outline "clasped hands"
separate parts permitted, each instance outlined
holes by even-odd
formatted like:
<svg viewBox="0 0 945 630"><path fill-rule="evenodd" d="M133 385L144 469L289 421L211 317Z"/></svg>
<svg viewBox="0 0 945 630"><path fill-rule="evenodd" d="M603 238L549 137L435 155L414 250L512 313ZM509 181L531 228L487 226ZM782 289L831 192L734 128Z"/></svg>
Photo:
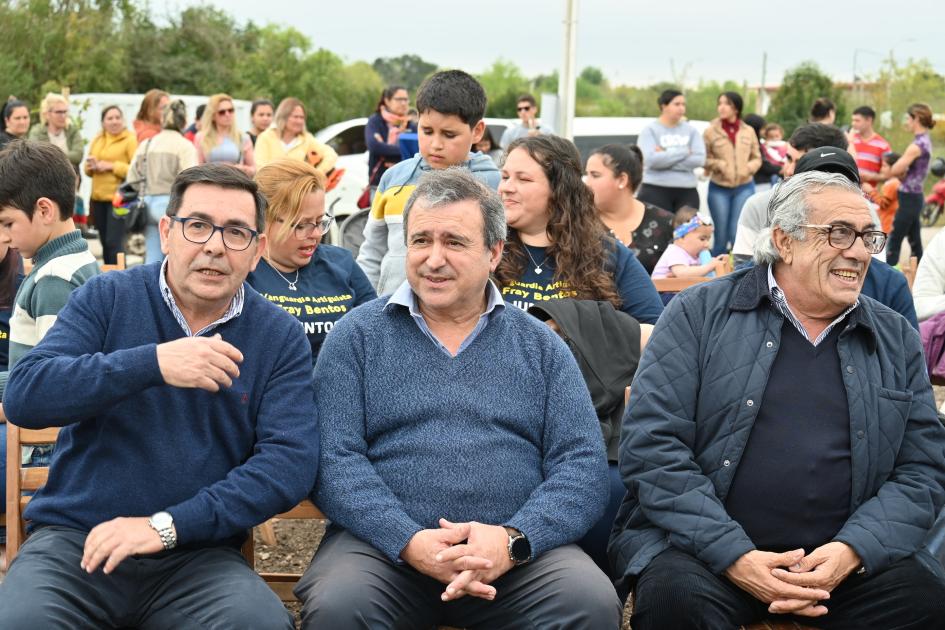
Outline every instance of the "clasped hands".
<svg viewBox="0 0 945 630"><path fill-rule="evenodd" d="M497 591L491 584L515 565L508 554L508 534L505 527L474 522L453 523L444 519L439 519L440 528L422 530L413 536L401 553L401 558L416 570L447 585L440 598L444 601L455 600L467 595L493 600Z"/></svg>
<svg viewBox="0 0 945 630"><path fill-rule="evenodd" d="M829 600L831 592L861 564L860 558L854 550L844 543L835 541L826 544L805 555L802 549L781 553L775 553L753 550L743 555L725 571L725 575L736 585L769 605L768 612L776 614L791 614L812 617L824 616L829 611L822 602Z"/></svg>

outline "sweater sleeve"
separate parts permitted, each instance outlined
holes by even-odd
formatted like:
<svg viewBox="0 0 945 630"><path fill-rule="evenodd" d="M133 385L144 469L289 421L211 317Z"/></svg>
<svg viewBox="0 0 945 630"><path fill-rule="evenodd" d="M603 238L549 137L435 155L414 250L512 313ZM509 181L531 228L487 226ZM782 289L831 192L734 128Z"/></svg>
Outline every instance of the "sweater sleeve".
<svg viewBox="0 0 945 630"><path fill-rule="evenodd" d="M703 166L706 160L706 147L702 136L695 128L691 128L690 145L690 152L682 162L680 166L688 171Z"/></svg>
<svg viewBox="0 0 945 630"><path fill-rule="evenodd" d="M385 192L389 183L389 176L392 171L388 171L382 176L380 184L375 194L372 206L363 232L364 238L357 257L357 263L365 273L372 286L376 289L379 283L381 263L388 250L388 228L384 218Z"/></svg>
<svg viewBox="0 0 945 630"><path fill-rule="evenodd" d="M242 464L229 472L224 479L202 489L193 497L167 509L174 519L179 544L216 540L235 536L294 506L310 492L317 478L319 446L318 413L314 399L309 345L300 326L294 326L283 335L284 343L276 351L279 358L265 384L256 419L256 441L252 455Z"/></svg>
<svg viewBox="0 0 945 630"><path fill-rule="evenodd" d="M103 288L101 282L94 278L73 292L72 298L62 310L56 323L36 346L15 364L10 373L3 402L4 411L11 423L27 428L39 428L68 425L96 415L103 410L149 387L164 383L157 361L155 344L119 350L106 354L102 352L107 331L107 317L115 298L114 294ZM63 383L75 382L76 375L81 375L82 387L71 388L68 396L62 396Z"/></svg>
<svg viewBox="0 0 945 630"><path fill-rule="evenodd" d="M633 253L620 243L616 243L615 283L622 302L621 309L642 323L655 324L663 310L662 301L649 275Z"/></svg>
<svg viewBox="0 0 945 630"><path fill-rule="evenodd" d="M710 480L696 462L694 451L699 386L701 325L706 315L692 305L692 294L683 293L674 298L657 324L645 349L633 381L630 401L623 419L620 442L620 473L629 492L636 497L648 521L665 532L673 546L701 560L715 573L721 573L744 553L754 549L754 545L742 527L728 515Z"/></svg>
<svg viewBox="0 0 945 630"><path fill-rule="evenodd" d="M387 133L386 125L381 117L375 115L370 118L365 128L365 139L369 152L381 157L394 159L399 161L400 157L400 147L396 144L390 144L386 143ZM381 136L380 141L376 136Z"/></svg>
<svg viewBox="0 0 945 630"><path fill-rule="evenodd" d="M927 246L923 257L918 266L912 292L917 316L919 320L923 321L945 310L945 232L939 232Z"/></svg>
<svg viewBox="0 0 945 630"><path fill-rule="evenodd" d="M381 551L393 562L400 562L400 553L415 534L424 528L408 515L401 502L378 475L367 455L368 446L365 433L365 413L364 368L366 359L364 334L346 317L341 319L327 336L318 356L315 369L315 388L321 426L322 444L320 463L321 474L313 492L313 500L331 520Z"/></svg>
<svg viewBox="0 0 945 630"><path fill-rule="evenodd" d="M354 262L353 259L350 259L351 266L348 281L349 286L352 288L354 299L353 306L357 306L377 298L376 292L361 267Z"/></svg>
<svg viewBox="0 0 945 630"><path fill-rule="evenodd" d="M685 158L688 155L680 151L668 151L664 150L658 151L656 149L659 145L653 125L649 125L643 130L638 139L639 145L643 155L643 163L647 168L655 170L665 170L670 169Z"/></svg>
<svg viewBox="0 0 945 630"><path fill-rule="evenodd" d="M913 553L920 547L945 503L945 453L942 446L945 441L945 430L938 416L918 333L900 320L903 333L903 364L908 373L906 391L894 391L876 387L880 413L899 414L905 425L893 470L874 496L859 506L846 522L834 539L852 546L861 559L868 574L880 572L892 563ZM890 448L896 448L888 442L892 437L883 436L880 443Z"/></svg>
<svg viewBox="0 0 945 630"><path fill-rule="evenodd" d="M544 426L542 434L542 469L544 480L506 524L524 533L528 539L535 557L558 547L575 541L585 534L602 515L608 499L607 463L598 421L590 396L574 358L559 339L549 339L550 345L542 370L548 378L546 393Z"/></svg>
<svg viewBox="0 0 945 630"><path fill-rule="evenodd" d="M73 165L78 166L82 160L84 146L84 142L77 127L71 125L66 131L66 136L68 144L68 149L67 153L69 160Z"/></svg>
<svg viewBox="0 0 945 630"><path fill-rule="evenodd" d="M254 156L257 170L265 166L271 162L276 158L273 148L273 144L276 140L273 131L270 129L263 132L257 137Z"/></svg>

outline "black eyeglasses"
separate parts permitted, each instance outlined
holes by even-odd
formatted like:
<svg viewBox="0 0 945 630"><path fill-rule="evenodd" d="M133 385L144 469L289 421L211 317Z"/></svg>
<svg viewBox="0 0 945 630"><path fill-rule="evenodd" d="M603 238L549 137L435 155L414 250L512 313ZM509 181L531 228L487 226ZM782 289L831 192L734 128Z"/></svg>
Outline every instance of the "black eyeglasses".
<svg viewBox="0 0 945 630"><path fill-rule="evenodd" d="M182 225L182 233L185 239L193 243L202 244L207 243L218 230L221 234L224 246L228 249L235 251L243 251L247 249L258 234L256 230L240 226L218 226L197 217L183 217L172 216L172 220L178 222Z"/></svg>
<svg viewBox="0 0 945 630"><path fill-rule="evenodd" d="M805 224L800 226L816 230L827 234L829 245L837 249L846 250L852 247L857 237L861 238L867 251L871 254L876 254L882 251L886 243L887 235L879 230L871 230L857 231L848 226L840 225L827 225Z"/></svg>
<svg viewBox="0 0 945 630"><path fill-rule="evenodd" d="M231 107L232 108L227 108L221 109L217 111L217 114L221 115L232 114L235 112L235 109Z"/></svg>
<svg viewBox="0 0 945 630"><path fill-rule="evenodd" d="M298 223L292 226L293 232L296 239L301 240L312 237L317 230L321 234L325 234L329 229L334 219L333 215L325 215L323 219L317 223L307 222L309 223ZM284 220L278 220L279 223L284 223Z"/></svg>
<svg viewBox="0 0 945 630"><path fill-rule="evenodd" d="M531 105L527 105L529 106L518 107L517 110L518 112L527 111L531 110Z"/></svg>

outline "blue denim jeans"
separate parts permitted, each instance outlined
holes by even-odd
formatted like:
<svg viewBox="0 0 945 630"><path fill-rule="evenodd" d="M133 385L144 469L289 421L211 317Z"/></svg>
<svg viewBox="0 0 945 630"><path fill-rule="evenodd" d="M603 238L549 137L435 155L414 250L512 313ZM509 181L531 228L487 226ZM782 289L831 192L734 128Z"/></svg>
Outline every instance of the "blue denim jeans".
<svg viewBox="0 0 945 630"><path fill-rule="evenodd" d="M720 186L710 181L707 199L710 212L714 225L714 243L711 254L715 256L727 253L734 242L739 218L742 208L747 200L755 191L754 181L732 188Z"/></svg>
<svg viewBox="0 0 945 630"><path fill-rule="evenodd" d="M146 246L145 263L159 262L164 258L161 248L160 236L158 228L158 223L161 217L165 216L169 200L169 195L146 195L145 200L148 206L149 219L145 231Z"/></svg>

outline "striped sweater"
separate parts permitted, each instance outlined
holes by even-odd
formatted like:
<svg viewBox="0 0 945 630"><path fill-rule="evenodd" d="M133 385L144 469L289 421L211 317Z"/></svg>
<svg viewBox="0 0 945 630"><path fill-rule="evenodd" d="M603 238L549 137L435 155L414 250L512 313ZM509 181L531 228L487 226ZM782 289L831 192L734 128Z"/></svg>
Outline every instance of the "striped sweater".
<svg viewBox="0 0 945 630"><path fill-rule="evenodd" d="M33 270L23 281L17 293L10 325L9 368L13 367L15 363L38 343L55 323L59 312L65 305L72 291L94 275L100 272L97 262L77 229L48 242L39 249L33 259ZM8 372L4 371L0 373L0 400L6 387Z"/></svg>

